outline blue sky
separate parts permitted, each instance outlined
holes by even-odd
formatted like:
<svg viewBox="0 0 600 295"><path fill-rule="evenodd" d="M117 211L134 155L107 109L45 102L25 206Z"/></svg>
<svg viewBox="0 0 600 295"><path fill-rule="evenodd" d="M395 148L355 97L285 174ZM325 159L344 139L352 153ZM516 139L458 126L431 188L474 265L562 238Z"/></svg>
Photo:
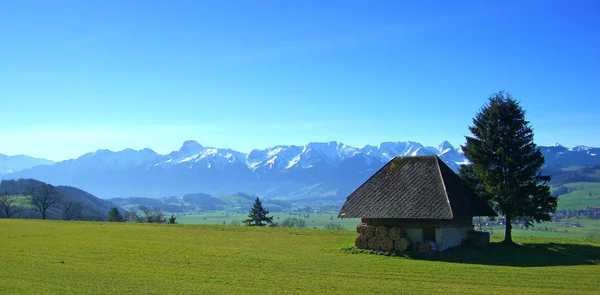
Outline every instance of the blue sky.
<svg viewBox="0 0 600 295"><path fill-rule="evenodd" d="M281 144L303 145L308 142L337 140L355 146L391 141L415 141L434 146L446 139L456 146L464 143L472 118L492 92L504 89L520 100L535 131L535 141L541 145L555 144L600 146L600 4L596 1L176 1L19 1L0 1L0 154L23 154L61 160L99 149L151 148L162 154L179 148L184 140L193 139L207 146L226 147L244 151Z"/></svg>

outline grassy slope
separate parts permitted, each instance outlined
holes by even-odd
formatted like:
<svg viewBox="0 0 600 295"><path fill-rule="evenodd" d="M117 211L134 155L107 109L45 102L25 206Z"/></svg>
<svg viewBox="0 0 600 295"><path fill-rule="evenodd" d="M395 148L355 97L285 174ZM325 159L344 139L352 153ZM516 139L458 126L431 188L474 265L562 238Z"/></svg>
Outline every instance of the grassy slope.
<svg viewBox="0 0 600 295"><path fill-rule="evenodd" d="M600 182L578 182L574 183L570 183L563 185L566 187L572 187L576 188L576 190L566 194L559 196L559 209L563 209L574 210L588 208L586 207L600 206Z"/></svg>
<svg viewBox="0 0 600 295"><path fill-rule="evenodd" d="M233 227L197 225L155 225L19 220L0 220L0 274L0 294L114 293L177 294L217 293L228 294L314 294L318 293L359 294L390 293L427 294L435 293L454 294L484 293L489 294L590 294L600 289L600 266L589 264L588 260L599 260L599 242L581 240L569 243L547 244L548 240L521 239L525 246L509 249L497 245L486 250L459 250L431 259L420 259L341 253L339 249L351 243L356 233L349 231L324 231L270 228Z"/></svg>

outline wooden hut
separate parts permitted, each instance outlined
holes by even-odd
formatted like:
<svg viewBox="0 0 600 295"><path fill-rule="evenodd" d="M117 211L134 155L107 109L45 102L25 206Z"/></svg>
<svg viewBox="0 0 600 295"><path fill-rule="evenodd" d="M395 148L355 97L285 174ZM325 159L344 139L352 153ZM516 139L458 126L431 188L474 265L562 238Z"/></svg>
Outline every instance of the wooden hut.
<svg viewBox="0 0 600 295"><path fill-rule="evenodd" d="M361 218L363 224L374 227L398 228L404 232L406 238L413 243L419 243L425 241L432 241L441 250L460 245L463 240L467 240L468 232L473 230L472 218L476 216L497 216L484 199L478 197L472 189L437 156L412 156L410 157L397 157L391 160L356 190L349 195L337 218Z"/></svg>

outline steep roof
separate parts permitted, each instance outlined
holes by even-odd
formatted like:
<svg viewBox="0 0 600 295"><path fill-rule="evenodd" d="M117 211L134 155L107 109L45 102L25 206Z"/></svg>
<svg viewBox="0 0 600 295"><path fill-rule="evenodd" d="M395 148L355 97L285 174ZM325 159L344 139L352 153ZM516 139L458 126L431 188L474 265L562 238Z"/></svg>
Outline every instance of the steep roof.
<svg viewBox="0 0 600 295"><path fill-rule="evenodd" d="M391 160L349 196L341 210L338 218L388 218L411 219L446 219L469 218L475 216L497 216L485 201L479 198L471 188L467 185L442 161L436 156L418 156L414 157L397 157Z"/></svg>

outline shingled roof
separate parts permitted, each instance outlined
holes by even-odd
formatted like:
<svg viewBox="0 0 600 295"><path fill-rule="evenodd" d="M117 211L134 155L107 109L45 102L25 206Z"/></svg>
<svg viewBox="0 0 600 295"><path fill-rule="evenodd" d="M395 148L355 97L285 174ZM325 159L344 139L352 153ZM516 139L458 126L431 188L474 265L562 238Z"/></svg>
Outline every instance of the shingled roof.
<svg viewBox="0 0 600 295"><path fill-rule="evenodd" d="M436 156L415 156L413 157L397 157L391 160L348 197L338 217L343 218L387 218L410 219L454 219L469 218L475 216L497 216L485 201L478 197L472 189L465 183L441 160Z"/></svg>

